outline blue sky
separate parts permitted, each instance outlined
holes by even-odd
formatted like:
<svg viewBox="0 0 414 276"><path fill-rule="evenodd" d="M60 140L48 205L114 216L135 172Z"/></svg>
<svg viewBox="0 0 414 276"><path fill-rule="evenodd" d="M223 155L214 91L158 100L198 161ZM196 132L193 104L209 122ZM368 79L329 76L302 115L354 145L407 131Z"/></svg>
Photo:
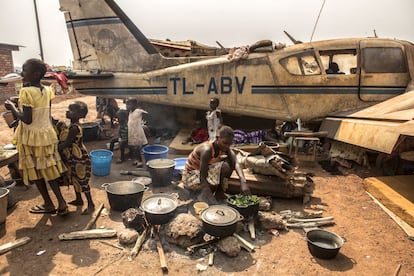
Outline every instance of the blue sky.
<svg viewBox="0 0 414 276"><path fill-rule="evenodd" d="M267 39L277 42L291 43L282 31L287 31L299 40L306 41L310 40L323 0L211 0L205 1L191 0L115 0L147 37L157 39L186 40L190 39L212 46L217 46L216 40L226 47L232 47L252 44L258 40ZM414 15L414 0L385 0L381 1L367 0L326 0L312 40L318 40L345 37L365 37L374 35L374 28L379 37L403 39L414 42ZM20 66L27 58L40 57L39 45L34 11L33 0L1 0L0 19L0 43L12 44L25 46L13 54L15 66ZM36 0L38 11L45 62L51 65L69 65L73 59L68 38L63 14L59 10L59 0Z"/></svg>

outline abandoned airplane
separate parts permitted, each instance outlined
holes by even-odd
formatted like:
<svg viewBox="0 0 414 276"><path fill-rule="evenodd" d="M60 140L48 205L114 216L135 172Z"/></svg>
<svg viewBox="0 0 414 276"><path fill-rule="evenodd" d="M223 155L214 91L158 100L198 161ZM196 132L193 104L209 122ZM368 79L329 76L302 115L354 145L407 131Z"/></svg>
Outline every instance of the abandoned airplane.
<svg viewBox="0 0 414 276"><path fill-rule="evenodd" d="M75 60L73 69L78 72L71 80L75 88L83 94L113 97L138 97L140 101L202 109L206 109L210 98L217 95L220 99L220 106L223 112L243 114L256 117L293 121L300 117L303 121L320 120L330 115L372 105L404 93L413 76L414 45L405 41L374 38L361 38L343 39L297 44L285 47L264 40L251 46L236 49L234 55L209 56L163 57L113 0L60 0L61 9L64 13ZM331 69L339 66L337 71Z"/></svg>

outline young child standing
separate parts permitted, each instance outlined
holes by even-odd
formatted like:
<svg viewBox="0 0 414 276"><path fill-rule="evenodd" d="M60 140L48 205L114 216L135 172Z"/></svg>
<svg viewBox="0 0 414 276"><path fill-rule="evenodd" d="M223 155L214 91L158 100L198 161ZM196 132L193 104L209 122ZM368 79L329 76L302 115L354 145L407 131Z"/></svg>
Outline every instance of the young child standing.
<svg viewBox="0 0 414 276"><path fill-rule="evenodd" d="M120 153L120 159L117 160L116 163L121 163L126 160L125 159L125 149L128 145L128 118L129 114L127 110L123 109L117 111L116 115L115 115L118 121L118 126L119 128L118 133L118 137L111 139L110 144L110 150L113 151L114 149L115 143L117 142L119 143Z"/></svg>
<svg viewBox="0 0 414 276"><path fill-rule="evenodd" d="M210 110L206 112L207 126L209 137L209 141L214 141L216 138L219 129L223 123L221 111L218 107L220 103L218 98L216 97L210 99Z"/></svg>
<svg viewBox="0 0 414 276"><path fill-rule="evenodd" d="M128 99L126 102L126 107L129 112L128 123L128 145L129 145L135 159L134 164L138 167L140 167L144 164L142 163L141 150L142 146L148 143L142 124L142 115L148 113L144 110L138 108L138 103L136 99Z"/></svg>
<svg viewBox="0 0 414 276"><path fill-rule="evenodd" d="M67 173L63 178L65 184L73 184L75 192L76 199L68 203L77 206L83 206L83 201L81 195L82 191L85 194L88 204L87 208L81 214L89 214L94 210L95 206L92 199L89 183L91 175L91 161L87 150L83 142L83 130L78 119L85 118L88 112L88 108L85 102L75 101L69 105L68 109L66 112L66 117L71 120L68 128L64 128L60 133L59 138L60 141L59 148L62 158L68 168L69 168Z"/></svg>
<svg viewBox="0 0 414 276"><path fill-rule="evenodd" d="M44 201L42 205L36 205L29 210L32 213L56 213L59 215L65 215L69 213L66 203L60 191L59 182L62 173L66 172L66 166L62 161L58 151L58 139L52 124L50 111L51 101L55 96L54 92L52 88L41 84L41 80L47 71L46 64L38 59L29 59L23 65L22 78L23 76L23 87L19 92L18 109L12 101L6 99L5 104L6 109L11 110L14 117L19 120L14 136L19 157L19 170L21 170L24 184L35 183ZM58 207L56 209L50 197L47 187L47 181L57 199Z"/></svg>

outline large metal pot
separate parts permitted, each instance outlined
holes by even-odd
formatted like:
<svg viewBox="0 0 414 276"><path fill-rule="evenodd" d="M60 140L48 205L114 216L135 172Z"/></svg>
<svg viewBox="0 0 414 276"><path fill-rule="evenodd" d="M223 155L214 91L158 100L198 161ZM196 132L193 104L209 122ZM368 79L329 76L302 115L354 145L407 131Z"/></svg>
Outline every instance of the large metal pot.
<svg viewBox="0 0 414 276"><path fill-rule="evenodd" d="M162 158L158 159L154 159L147 162L147 168L150 173L152 180L152 186L154 187L167 186L171 184L171 181L173 177L173 174L175 165L175 161L170 159Z"/></svg>
<svg viewBox="0 0 414 276"><path fill-rule="evenodd" d="M201 219L203 223L203 227L204 231L210 235L217 237L224 237L232 235L236 231L237 227L237 222L241 221L244 219L237 210L229 206L225 205L214 205L204 209L201 213Z"/></svg>
<svg viewBox="0 0 414 276"><path fill-rule="evenodd" d="M160 193L158 194L154 194L144 199L141 206L145 213L145 216L150 225L160 225L166 223L172 219L176 210L178 206L178 200L177 202L178 195L172 194L164 194Z"/></svg>
<svg viewBox="0 0 414 276"><path fill-rule="evenodd" d="M111 209L122 212L130 208L136 208L140 207L144 192L148 190L148 188L141 184L130 181L119 181L111 183L105 183L101 186L106 190L108 199Z"/></svg>
<svg viewBox="0 0 414 276"><path fill-rule="evenodd" d="M312 255L318 258L323 259L330 259L336 257L340 249L344 243L344 241L341 237L334 233L326 230L319 229L309 230L306 234L308 248Z"/></svg>

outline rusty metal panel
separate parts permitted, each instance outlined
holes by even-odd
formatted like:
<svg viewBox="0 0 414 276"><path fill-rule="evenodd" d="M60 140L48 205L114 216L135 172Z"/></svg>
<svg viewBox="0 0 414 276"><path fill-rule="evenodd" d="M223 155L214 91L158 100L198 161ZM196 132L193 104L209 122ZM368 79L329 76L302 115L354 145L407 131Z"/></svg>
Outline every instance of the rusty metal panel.
<svg viewBox="0 0 414 276"><path fill-rule="evenodd" d="M323 122L320 128L321 131L328 131L328 137L333 139L365 148L389 154L392 152L401 133L389 131L399 125L401 123L368 120L343 118L326 118Z"/></svg>

